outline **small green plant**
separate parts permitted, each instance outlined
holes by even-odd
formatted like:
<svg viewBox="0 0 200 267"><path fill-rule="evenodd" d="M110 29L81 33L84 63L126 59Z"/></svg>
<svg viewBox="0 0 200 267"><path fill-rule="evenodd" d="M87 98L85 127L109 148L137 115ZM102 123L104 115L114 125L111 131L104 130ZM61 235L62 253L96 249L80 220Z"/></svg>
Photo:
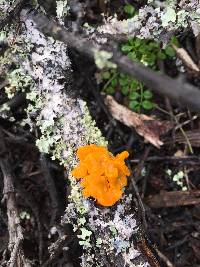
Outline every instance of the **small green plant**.
<svg viewBox="0 0 200 267"><path fill-rule="evenodd" d="M127 43L123 44L121 48L124 53L128 55L128 56L131 60L143 63L145 65L149 66L154 69L156 69L156 63L158 59L163 60L167 58L167 57L171 57L175 56L175 52L172 46L172 41L163 49L161 48L159 43L151 40L141 39L136 37L134 38L129 40ZM175 42L174 40L173 43Z"/></svg>
<svg viewBox="0 0 200 267"><path fill-rule="evenodd" d="M113 94L118 91L123 94L123 95L127 100L129 108L135 111L140 112L143 110L151 110L155 105L153 102L153 93L145 88L143 83L127 75L121 73L115 69L111 70L107 70L102 72L102 77L105 82L104 88L103 90L108 94ZM176 54L172 46L172 43L176 43L176 38L173 38L167 46L163 49L161 48L159 43L151 40L146 40L135 37L131 39L121 46L122 52L128 56L131 60L142 63L147 66L151 67L152 69L157 70L157 61L162 60L173 57Z"/></svg>
<svg viewBox="0 0 200 267"><path fill-rule="evenodd" d="M173 182L177 184L177 186L181 187L182 192L183 191L187 191L188 189L186 185L184 185L185 175L183 171L180 171L173 175L171 170L169 168L168 170L167 168L166 173Z"/></svg>
<svg viewBox="0 0 200 267"><path fill-rule="evenodd" d="M126 4L124 7L124 11L129 17L133 17L135 14L135 10L134 6L133 6L130 4Z"/></svg>

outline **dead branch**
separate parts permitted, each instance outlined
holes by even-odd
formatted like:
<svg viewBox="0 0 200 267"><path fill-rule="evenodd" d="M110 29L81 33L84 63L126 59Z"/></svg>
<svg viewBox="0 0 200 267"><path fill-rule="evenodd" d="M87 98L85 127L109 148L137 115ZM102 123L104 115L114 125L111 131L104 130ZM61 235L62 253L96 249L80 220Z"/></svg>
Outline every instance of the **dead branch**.
<svg viewBox="0 0 200 267"><path fill-rule="evenodd" d="M166 96L170 98L174 101L179 103L179 102L193 110L200 111L200 91L196 87L181 80L177 79L173 79L163 74L157 73L141 64L130 60L127 56L123 56L120 51L115 51L114 47L111 47L114 52L113 57L111 61L116 64L122 72L134 77L141 81L150 89L155 92ZM33 19L37 25L37 28L45 34L49 35L67 44L78 51L93 59L94 59L95 55L95 51L106 50L106 48L104 47L97 46L91 42L79 36L75 36L74 33L68 32L66 29L44 15L40 14L30 14L29 16L33 18Z"/></svg>
<svg viewBox="0 0 200 267"><path fill-rule="evenodd" d="M1 146L0 161L0 167L3 174L4 180L4 196L3 201L7 202L6 203L7 209L8 222L9 242L9 249L11 253L9 262L7 264L8 267L14 267L15 265L20 266L31 266L26 259L24 255L24 253L21 247L23 239L23 231L20 222L19 212L16 201L14 185L14 175L11 170L12 169L9 163L9 159L7 153L8 153L6 149L5 141L2 130L0 128L0 142Z"/></svg>
<svg viewBox="0 0 200 267"><path fill-rule="evenodd" d="M60 238L53 244L51 246L49 249L50 249L50 256L48 260L42 265L42 267L46 267L50 266L59 255L62 251L66 245L66 243L67 243L71 242L70 238L68 241L68 237L69 236L65 235Z"/></svg>

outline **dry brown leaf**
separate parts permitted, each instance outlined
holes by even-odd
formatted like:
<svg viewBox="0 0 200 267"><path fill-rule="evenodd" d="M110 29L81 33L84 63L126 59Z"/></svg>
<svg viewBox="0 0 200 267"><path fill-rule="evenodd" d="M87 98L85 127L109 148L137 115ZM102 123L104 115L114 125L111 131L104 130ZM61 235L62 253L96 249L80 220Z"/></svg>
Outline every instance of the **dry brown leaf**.
<svg viewBox="0 0 200 267"><path fill-rule="evenodd" d="M171 127L171 126L170 122L166 121L160 121L147 115L141 114L136 113L121 105L116 102L112 96L106 96L105 101L106 105L107 105L109 110L114 118L129 127L133 127L137 132L137 133L145 138L145 140L149 142L158 148L160 148L160 147L163 143L160 139L160 135L161 135L167 132Z"/></svg>

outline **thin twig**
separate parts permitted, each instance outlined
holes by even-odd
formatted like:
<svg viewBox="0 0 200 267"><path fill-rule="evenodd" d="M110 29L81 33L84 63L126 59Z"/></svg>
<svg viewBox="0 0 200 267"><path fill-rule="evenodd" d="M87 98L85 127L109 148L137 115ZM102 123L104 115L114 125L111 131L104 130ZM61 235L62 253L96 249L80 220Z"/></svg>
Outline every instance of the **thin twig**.
<svg viewBox="0 0 200 267"><path fill-rule="evenodd" d="M67 242L68 244L72 241L71 239L67 240L67 235L65 235L63 236L56 241L52 246L51 253L49 259L41 266L43 267L47 267L51 266L51 265L53 262L59 255L62 251L64 246Z"/></svg>
<svg viewBox="0 0 200 267"><path fill-rule="evenodd" d="M139 204L141 214L142 224L145 231L147 229L147 225L145 213L145 209L140 195L138 188L136 184L135 179L132 173L129 177L130 177L130 180L134 190L136 196ZM130 163L129 165L128 163L129 169L131 169L130 167Z"/></svg>
<svg viewBox="0 0 200 267"><path fill-rule="evenodd" d="M197 119L199 117L196 115L193 116L189 118L191 119L184 121L183 123L179 123L176 127L175 125L175 130L179 129L181 127L186 125L190 123L193 124L193 121ZM193 129L193 125L191 125L192 127ZM190 112L189 113L190 115Z"/></svg>
<svg viewBox="0 0 200 267"><path fill-rule="evenodd" d="M187 135L182 127L180 125L180 130L182 133L185 139L188 146L189 150L191 154L194 154L192 146L188 137L187 136ZM179 125L179 123L176 117L177 116L174 116L175 122L176 120L177 125Z"/></svg>
<svg viewBox="0 0 200 267"><path fill-rule="evenodd" d="M158 255L166 265L168 267L175 267L171 262L161 251L156 248L156 251Z"/></svg>
<svg viewBox="0 0 200 267"><path fill-rule="evenodd" d="M4 182L4 196L3 200L6 201L8 221L9 243L9 249L11 253L9 261L7 265L8 267L12 267L16 265L29 266L29 265L24 255L24 253L21 247L21 243L23 240L23 233L22 228L20 224L20 219L19 212L16 201L14 183L15 178L10 165L9 160L8 153L3 132L0 127L0 167L3 174Z"/></svg>
<svg viewBox="0 0 200 267"><path fill-rule="evenodd" d="M180 157L172 156L150 156L152 157L147 157L145 161L148 162L165 161L185 161L183 162L187 161L196 160L199 162L200 160L200 156L184 156ZM129 161L132 163L137 163L141 162L141 159L133 159Z"/></svg>

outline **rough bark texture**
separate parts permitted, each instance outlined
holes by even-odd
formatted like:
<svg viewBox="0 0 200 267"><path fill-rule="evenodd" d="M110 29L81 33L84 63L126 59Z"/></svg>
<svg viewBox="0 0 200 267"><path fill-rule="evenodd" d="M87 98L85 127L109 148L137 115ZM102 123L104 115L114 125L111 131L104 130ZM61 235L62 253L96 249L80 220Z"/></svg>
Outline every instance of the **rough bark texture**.
<svg viewBox="0 0 200 267"><path fill-rule="evenodd" d="M125 194L123 198L118 204L111 208L105 208L99 207L92 201L83 198L78 182L70 175L71 169L77 164L76 151L79 146L93 143L106 146L107 144L100 131L96 128L95 123L90 116L85 102L80 99L76 99L71 96L71 90L76 90L70 87L71 79L71 72L70 61L67 54L67 49L66 45L51 38L46 37L40 32L36 28L33 21L27 17L27 11L23 10L21 14L20 32L16 35L16 30L14 26L6 31L6 38L9 48L2 59L9 62L9 64L13 61L19 64L15 70L7 74L7 77L11 86L15 84L18 91L25 91L27 88L27 97L31 102L27 109L28 119L23 123L28 123L32 129L39 128L41 132L41 137L37 139L36 143L41 152L50 154L53 159L58 159L66 168L66 175L71 183L71 192L68 197L69 201L62 223L69 223L73 225L73 230L78 232L78 237L84 249L83 254L81 258L82 266L149 266L149 264L140 251L136 247L136 240L141 234L141 230L137 221L135 202L133 196ZM8 92L11 87L7 87ZM131 212L135 209L135 213Z"/></svg>
<svg viewBox="0 0 200 267"><path fill-rule="evenodd" d="M148 4L139 9L138 15L136 15L132 18L125 20L117 20L117 18L108 18L105 24L98 28L99 32L106 34L111 34L117 35L124 34L132 37L136 36L142 39L154 39L166 45L175 32L179 30L181 27L186 28L190 25L193 31L195 36L199 35L200 31L199 21L200 19L200 5L198 0L184 1L186 0L178 1L172 1L148 1Z"/></svg>
<svg viewBox="0 0 200 267"><path fill-rule="evenodd" d="M113 210L98 207L91 201L82 198L79 186L76 182L70 175L70 171L77 163L76 155L75 153L78 147L89 143L95 143L99 145L107 145L99 130L94 126L95 124L91 119L85 104L81 99L74 99L70 97L70 87L64 89L64 85L59 85L59 78L66 77L68 72L68 77L65 81L70 82L70 61L66 54L67 50L67 46L57 41L46 38L35 29L32 21L24 19L28 32L24 32L24 41L27 40L34 45L35 50L34 54L30 54L31 61L26 61L21 64L31 77L32 76L37 85L36 94L42 98L42 106L39 110L39 116L37 116L37 120L43 134L37 144L44 153L47 148L46 142L50 151L53 144L55 148L51 153L65 165L71 184L71 194L69 197L71 202L66 209L66 214L63 218L63 223L73 223L74 231L81 230L80 239L80 243L85 249L82 259L82 266L108 266L112 264L119 266L127 265L130 266L149 266L142 258L140 252L135 249L132 239L133 235L139 234L139 228L134 214L129 214L132 202L132 196L126 196ZM52 127L52 143L49 144L50 134L49 127ZM40 71L41 77L38 77L38 70L40 66ZM121 264L117 263L121 257Z"/></svg>

